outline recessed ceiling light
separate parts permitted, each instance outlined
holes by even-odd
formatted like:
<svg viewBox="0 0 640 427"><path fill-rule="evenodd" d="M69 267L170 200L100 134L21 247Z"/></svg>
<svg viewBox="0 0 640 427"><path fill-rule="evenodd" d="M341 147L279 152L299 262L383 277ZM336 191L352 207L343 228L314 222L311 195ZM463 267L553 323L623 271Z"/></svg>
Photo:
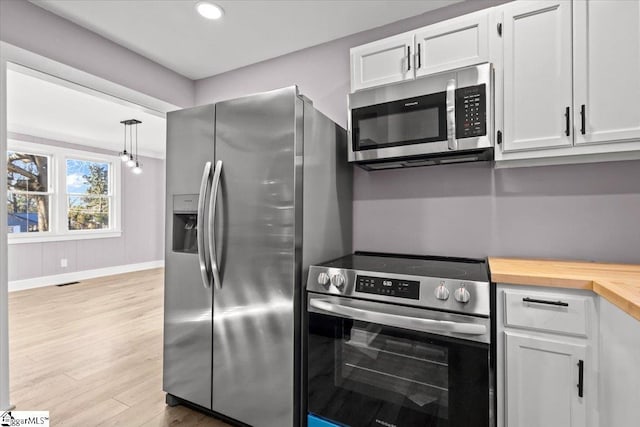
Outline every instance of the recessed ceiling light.
<svg viewBox="0 0 640 427"><path fill-rule="evenodd" d="M223 14L223 9L219 6L209 2L205 1L199 1L196 5L196 9L201 16L211 20L215 20L221 18Z"/></svg>

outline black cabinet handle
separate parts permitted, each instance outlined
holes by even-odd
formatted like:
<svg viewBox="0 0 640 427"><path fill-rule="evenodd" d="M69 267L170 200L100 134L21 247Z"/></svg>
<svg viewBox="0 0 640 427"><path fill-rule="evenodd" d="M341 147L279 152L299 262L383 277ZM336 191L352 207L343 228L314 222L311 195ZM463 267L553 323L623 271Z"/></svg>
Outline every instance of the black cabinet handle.
<svg viewBox="0 0 640 427"><path fill-rule="evenodd" d="M569 305L568 303L561 301L552 301L537 299L526 297L522 298L522 302L531 303L544 304L558 306L568 307Z"/></svg>
<svg viewBox="0 0 640 427"><path fill-rule="evenodd" d="M586 121L585 104L582 104L581 107L581 113L580 111L581 117L581 134L584 135L585 135L586 131Z"/></svg>
<svg viewBox="0 0 640 427"><path fill-rule="evenodd" d="M497 132L497 141L496 141L498 145L501 145L502 143L502 133L499 129Z"/></svg>
<svg viewBox="0 0 640 427"><path fill-rule="evenodd" d="M410 46L407 46L407 62L408 66L407 71L410 71L411 69L411 50Z"/></svg>
<svg viewBox="0 0 640 427"><path fill-rule="evenodd" d="M417 68L421 68L421 46L418 42L417 49L417 55L418 63Z"/></svg>
<svg viewBox="0 0 640 427"><path fill-rule="evenodd" d="M566 131L565 129L566 136L570 136L570 107L566 107L565 113L566 125Z"/></svg>
<svg viewBox="0 0 640 427"><path fill-rule="evenodd" d="M583 397L584 379L584 361L580 359L577 365L579 370L578 375L578 382L577 386L578 390L578 395L579 397Z"/></svg>

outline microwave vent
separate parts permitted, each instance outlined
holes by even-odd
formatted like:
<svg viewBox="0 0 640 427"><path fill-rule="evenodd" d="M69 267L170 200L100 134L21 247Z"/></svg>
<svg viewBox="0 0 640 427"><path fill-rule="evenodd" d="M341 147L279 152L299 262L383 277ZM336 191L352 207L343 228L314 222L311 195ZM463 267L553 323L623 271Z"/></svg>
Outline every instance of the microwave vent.
<svg viewBox="0 0 640 427"><path fill-rule="evenodd" d="M372 171L390 169L418 167L450 164L483 161L493 161L493 148L488 149L476 150L470 150L459 152L442 154L438 154L430 156L421 156L409 158L396 158L385 161L365 162L361 162L355 163L360 167L368 171Z"/></svg>

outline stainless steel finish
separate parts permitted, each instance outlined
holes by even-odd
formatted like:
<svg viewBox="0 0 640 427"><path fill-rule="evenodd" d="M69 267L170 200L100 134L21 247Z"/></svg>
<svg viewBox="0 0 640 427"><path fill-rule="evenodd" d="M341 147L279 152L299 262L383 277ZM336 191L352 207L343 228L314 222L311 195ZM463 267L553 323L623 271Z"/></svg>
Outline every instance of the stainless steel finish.
<svg viewBox="0 0 640 427"><path fill-rule="evenodd" d="M338 273L331 276L331 283L333 286L339 290L341 290L344 288L345 280L344 276L342 274Z"/></svg>
<svg viewBox="0 0 640 427"><path fill-rule="evenodd" d="M461 303L466 304L469 302L471 297L469 291L463 286L459 287L454 293L454 296L455 300Z"/></svg>
<svg viewBox="0 0 640 427"><path fill-rule="evenodd" d="M210 185L211 173L211 162L206 162L203 172L199 193L197 215L197 237L198 259L200 268L200 272L203 284L205 288L211 288L211 272L209 260L206 255L205 242L205 237L207 234L205 228L205 215L206 199Z"/></svg>
<svg viewBox="0 0 640 427"><path fill-rule="evenodd" d="M330 278L328 274L324 272L323 272L318 275L317 283L325 287L329 284L330 280Z"/></svg>
<svg viewBox="0 0 640 427"><path fill-rule="evenodd" d="M300 426L307 420L303 411L305 395L301 389L303 370L301 322L308 265L352 252L352 168L346 160L346 131L321 114L293 86L282 89L170 114L169 128L180 128L182 132L169 132L167 168L167 194L194 194L193 184L184 184L182 175L190 179L195 167L215 159L224 162L224 168L215 167L208 212L205 250L210 252L209 261L216 263L220 278L213 289L198 288L208 294L192 294L189 288L193 274L199 280L197 256L173 253L167 243L167 286L165 296L165 391L244 423L258 427ZM206 334L184 340L185 333L178 334L168 319L179 319L183 328L207 325ZM204 122L196 112L206 110L210 113ZM185 261L178 269L171 260L178 257ZM166 242L171 242L169 224Z"/></svg>
<svg viewBox="0 0 640 427"><path fill-rule="evenodd" d="M493 147L494 113L493 109L494 97L492 64L487 63L462 69L455 71L442 73L396 84L364 90L348 95L348 125L349 133L348 162L360 162L373 160L390 159L439 153L449 153L449 140L419 144L415 144L358 151L354 151L351 141L352 136L351 109L352 109L446 91L448 82L454 80L458 88L486 83L487 105L486 111L487 127L487 132L485 136L459 139L457 143L457 150L467 150Z"/></svg>
<svg viewBox="0 0 640 427"><path fill-rule="evenodd" d="M461 281L444 278L417 276L402 274L383 273L371 271L329 268L314 265L310 267L307 287L308 291L326 294L360 298L374 301L393 302L405 305L455 311L467 314L490 316L490 295L488 282ZM405 280L420 281L420 299L416 300L359 292L354 289L357 275ZM470 296L470 302L463 304L450 297L445 301L436 298L435 291L443 283L448 289L458 289L463 283ZM343 289L341 290L332 285L326 288L317 283L317 277L323 271L331 276L339 273L344 276L345 282Z"/></svg>
<svg viewBox="0 0 640 427"><path fill-rule="evenodd" d="M440 282L442 283L436 288L435 293L434 293L437 299L446 301L449 297L450 293L448 289L445 285L444 282Z"/></svg>
<svg viewBox="0 0 640 427"><path fill-rule="evenodd" d="M222 288L221 276L219 271L217 251L216 249L215 220L217 204L217 197L220 184L220 180L223 162L219 159L216 163L211 186L211 194L209 206L208 225L208 244L212 279L217 290Z"/></svg>
<svg viewBox="0 0 640 427"><path fill-rule="evenodd" d="M456 79L451 79L447 82L446 91L446 112L447 134L447 142L449 150L458 150L458 145L456 137L455 105L455 101Z"/></svg>
<svg viewBox="0 0 640 427"><path fill-rule="evenodd" d="M167 113L166 206L164 315L163 391L211 410L211 365L212 337L212 289L203 287L197 254L172 251L173 233L174 195L197 195L206 162L214 160L214 129L215 107L211 105ZM183 208L178 205L178 212Z"/></svg>
<svg viewBox="0 0 640 427"><path fill-rule="evenodd" d="M460 314L420 309L370 301L365 301L334 296L308 294L308 312L325 314L384 325L461 338L486 343L490 343L490 318L470 316Z"/></svg>
<svg viewBox="0 0 640 427"><path fill-rule="evenodd" d="M295 209L295 151L297 143L295 129L295 89L288 88L220 103L216 107L216 154L225 164L221 180L220 208L222 215L216 226L216 234L223 243L224 254L221 259L224 287L214 295L213 356L213 409L225 415L252 426L278 427L294 425L294 360L295 252L295 224L291 215Z"/></svg>

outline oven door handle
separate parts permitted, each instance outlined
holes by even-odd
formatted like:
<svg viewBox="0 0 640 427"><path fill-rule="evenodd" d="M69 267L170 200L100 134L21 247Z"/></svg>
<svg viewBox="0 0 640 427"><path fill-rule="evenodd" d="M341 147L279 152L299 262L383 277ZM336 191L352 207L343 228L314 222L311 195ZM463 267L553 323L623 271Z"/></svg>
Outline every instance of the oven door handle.
<svg viewBox="0 0 640 427"><path fill-rule="evenodd" d="M487 333L487 326L480 324L437 320L391 314L372 311L336 304L321 300L315 299L311 299L308 304L316 309L343 317L384 325L425 332L447 332L466 335L482 335Z"/></svg>

